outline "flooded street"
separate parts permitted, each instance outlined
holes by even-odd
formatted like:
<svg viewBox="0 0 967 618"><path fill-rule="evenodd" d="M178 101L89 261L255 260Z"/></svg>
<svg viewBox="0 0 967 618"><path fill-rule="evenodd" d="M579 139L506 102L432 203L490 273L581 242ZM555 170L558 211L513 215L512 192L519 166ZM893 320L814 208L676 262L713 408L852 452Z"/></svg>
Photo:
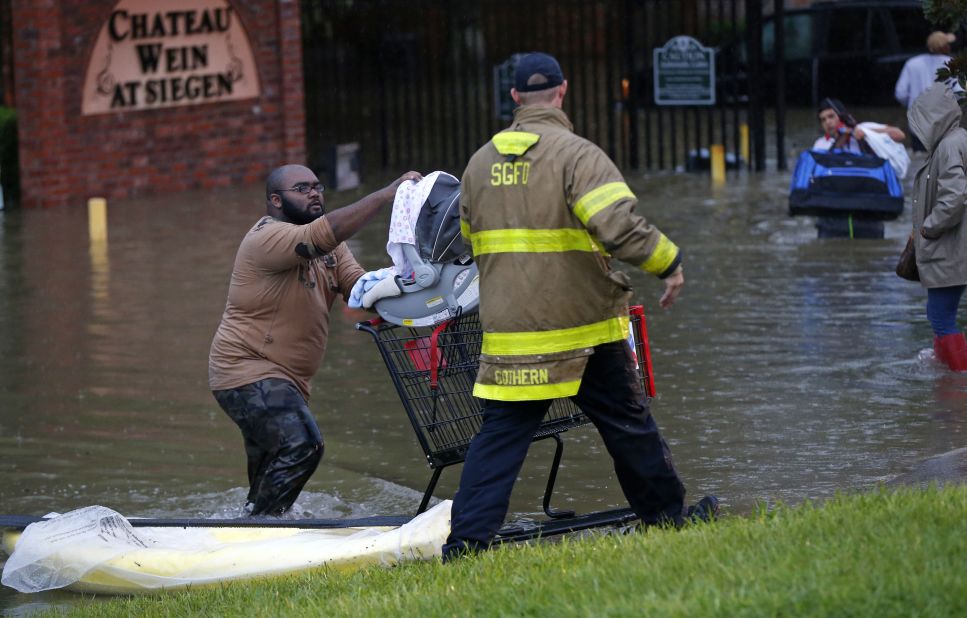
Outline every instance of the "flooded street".
<svg viewBox="0 0 967 618"><path fill-rule="evenodd" d="M668 313L657 308L662 284L625 266L636 286L635 300L646 307L658 395L651 405L693 500L708 492L722 497L725 513L744 514L758 502L798 502L871 487L905 472L924 459L966 445L967 374L954 375L933 361L923 288L899 278L892 271L909 231L910 212L887 224L885 240L817 239L812 219L786 216L789 172L730 175L728 186L714 188L704 175L626 176L643 213L684 249L686 285L679 303ZM108 204L108 247L89 246L86 209L0 211L0 513L41 515L99 503L130 516L237 516L247 490L241 436L207 390L207 353L223 308L234 255L241 237L263 212L260 186ZM313 382L312 407L326 441L325 458L294 509L299 517L350 517L414 512L431 473L372 339L352 326L369 314L349 310L340 302L334 310L328 356ZM592 428L565 433L565 452L554 505L584 511L625 506L606 453ZM538 517L553 445L535 443L514 493L512 518ZM388 212L350 243L365 268L384 267ZM0 611L43 599L54 604L68 595L27 596L0 590ZM457 467L444 471L435 496L451 498L460 473ZM328 195L329 208L350 202L352 195Z"/></svg>

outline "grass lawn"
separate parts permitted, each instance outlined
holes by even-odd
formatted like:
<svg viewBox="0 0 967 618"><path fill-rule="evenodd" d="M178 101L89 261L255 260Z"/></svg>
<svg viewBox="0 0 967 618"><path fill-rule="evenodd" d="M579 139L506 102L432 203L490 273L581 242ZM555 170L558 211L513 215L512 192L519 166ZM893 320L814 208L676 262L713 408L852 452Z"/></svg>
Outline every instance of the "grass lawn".
<svg viewBox="0 0 967 618"><path fill-rule="evenodd" d="M348 572L321 570L300 575L148 597L124 598L74 609L69 615L128 616L506 616L967 616L967 485L942 488L887 490L837 497L821 504L779 508L742 518L725 517L716 522L682 529L603 535L498 549L445 566L438 561Z"/></svg>

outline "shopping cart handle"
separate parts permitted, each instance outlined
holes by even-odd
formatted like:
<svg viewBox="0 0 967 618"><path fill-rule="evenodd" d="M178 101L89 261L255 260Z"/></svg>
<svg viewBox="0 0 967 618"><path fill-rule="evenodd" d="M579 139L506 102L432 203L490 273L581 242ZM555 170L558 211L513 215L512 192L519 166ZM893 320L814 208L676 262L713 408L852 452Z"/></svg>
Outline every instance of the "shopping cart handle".
<svg viewBox="0 0 967 618"><path fill-rule="evenodd" d="M378 326L384 322L383 318L379 317L374 318L369 320L356 323L355 328L357 330L366 330L368 331Z"/></svg>

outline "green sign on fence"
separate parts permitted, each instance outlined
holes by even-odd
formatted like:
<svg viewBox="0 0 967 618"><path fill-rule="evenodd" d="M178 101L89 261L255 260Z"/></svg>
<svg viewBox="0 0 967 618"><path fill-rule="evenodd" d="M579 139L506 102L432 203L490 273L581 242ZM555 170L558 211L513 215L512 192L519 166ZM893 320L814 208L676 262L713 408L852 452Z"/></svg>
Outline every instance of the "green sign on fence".
<svg viewBox="0 0 967 618"><path fill-rule="evenodd" d="M655 103L659 105L715 105L715 70L714 49L705 47L694 38L685 35L673 37L663 47L654 49L653 55L654 75L654 91Z"/></svg>

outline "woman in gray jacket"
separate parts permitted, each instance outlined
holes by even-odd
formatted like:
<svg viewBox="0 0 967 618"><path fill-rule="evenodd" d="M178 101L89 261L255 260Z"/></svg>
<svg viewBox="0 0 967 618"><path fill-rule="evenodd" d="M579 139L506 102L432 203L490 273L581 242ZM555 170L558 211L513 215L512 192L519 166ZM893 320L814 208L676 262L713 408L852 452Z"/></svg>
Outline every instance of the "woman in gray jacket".
<svg viewBox="0 0 967 618"><path fill-rule="evenodd" d="M935 333L934 348L937 358L955 371L967 371L967 340L957 325L957 310L967 284L967 230L964 222L967 203L967 132L959 126L962 113L955 94L944 84L938 82L918 97L908 112L909 128L926 147L927 157L915 176L912 210L916 257L921 283L927 290L927 317Z"/></svg>

